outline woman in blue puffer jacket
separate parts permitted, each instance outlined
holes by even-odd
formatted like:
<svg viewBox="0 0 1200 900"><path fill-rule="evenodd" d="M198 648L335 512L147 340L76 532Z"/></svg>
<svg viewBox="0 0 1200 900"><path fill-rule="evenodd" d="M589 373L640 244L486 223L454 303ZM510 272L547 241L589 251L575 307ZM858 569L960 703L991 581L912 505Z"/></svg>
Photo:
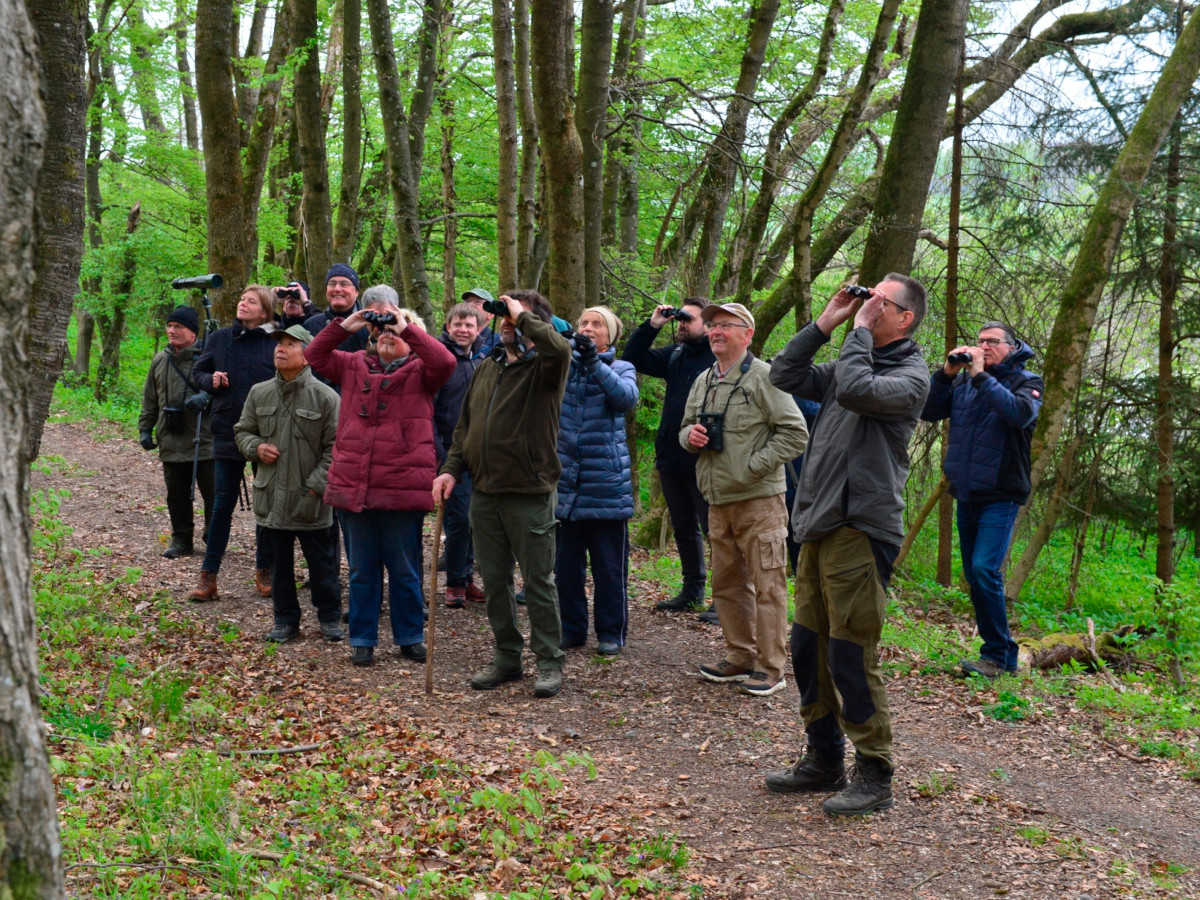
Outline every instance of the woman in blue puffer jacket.
<svg viewBox="0 0 1200 900"><path fill-rule="evenodd" d="M621 322L607 306L587 308L579 320L569 378L562 404L557 450L563 469L558 485L556 575L562 623L562 649L584 646L589 623L585 581L589 558L594 584L594 618L599 654L616 655L625 643L627 626L628 522L633 514L631 464L625 429L625 413L636 406L639 394L633 365L616 359L614 346L621 333Z"/></svg>

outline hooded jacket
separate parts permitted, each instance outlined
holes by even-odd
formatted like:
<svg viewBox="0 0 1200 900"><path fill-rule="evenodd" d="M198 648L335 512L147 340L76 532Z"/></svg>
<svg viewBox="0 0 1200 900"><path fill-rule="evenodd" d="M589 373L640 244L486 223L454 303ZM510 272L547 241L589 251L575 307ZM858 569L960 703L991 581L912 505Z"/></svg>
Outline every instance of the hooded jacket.
<svg viewBox="0 0 1200 900"><path fill-rule="evenodd" d="M199 351L194 344L179 351L167 347L154 356L146 379L139 421L139 433L155 431L160 461L170 463L192 462L195 457L196 414L183 409L183 403L197 391L198 386L192 376L192 370ZM210 414L206 412L201 422L198 460L211 460L213 456L212 436ZM165 408L178 408L182 431L170 432Z"/></svg>
<svg viewBox="0 0 1200 900"><path fill-rule="evenodd" d="M521 312L516 325L534 346L515 361L509 363L503 344L497 346L492 356L479 366L467 390L448 455L440 470L461 481L462 471L469 470L474 490L489 494L545 494L556 489L562 467L556 451L563 394L571 360L571 345L550 325L529 311Z"/></svg>
<svg viewBox="0 0 1200 900"><path fill-rule="evenodd" d="M411 323L400 334L412 351L404 363L389 370L375 353L360 352L350 353L335 349L343 340L342 319L337 318L308 345L304 354L316 371L341 386L344 399L337 427L337 440L324 499L332 506L357 513L367 509L432 511L432 485L436 464L433 428L433 398L455 369L453 356L439 341Z"/></svg>
<svg viewBox="0 0 1200 900"><path fill-rule="evenodd" d="M444 461L453 437L467 389L477 367L490 356L495 341L490 330L481 331L469 349L463 351L444 330L438 339L455 358L455 370L436 396L434 404L435 446L438 462Z"/></svg>
<svg viewBox="0 0 1200 900"><path fill-rule="evenodd" d="M699 375L712 367L716 361L706 337L700 338L666 347L652 349L652 345L660 330L652 326L648 320L631 333L627 341L621 359L634 365L639 374L666 379L659 426L655 442L656 468L682 476L694 475L698 456L681 448L678 435L691 386Z"/></svg>
<svg viewBox="0 0 1200 900"><path fill-rule="evenodd" d="M241 414L246 399L253 385L275 378L274 351L277 343L270 337L276 326L271 321L247 330L238 320L233 325L219 329L206 339L206 345L193 370L193 377L200 388L213 396L211 411L214 458L241 461L243 457L234 439L233 429ZM227 373L229 386L214 391L211 376L218 371Z"/></svg>
<svg viewBox="0 0 1200 900"><path fill-rule="evenodd" d="M630 519L633 514L631 460L626 437L625 413L636 406L639 395L635 368L629 363L615 360L615 351L611 348L584 365L577 352L573 354L566 390L563 397L557 448L562 470L558 483L557 520L566 521Z"/></svg>
<svg viewBox="0 0 1200 900"><path fill-rule="evenodd" d="M272 380L255 385L249 393L240 418L234 428L238 447L247 459L259 462L254 478L253 501L256 522L259 526L282 530L306 531L327 528L332 525L332 510L322 500L333 451L339 407L338 395L317 379L306 366L294 380L288 381L277 374ZM280 450L279 458L271 464L260 461L257 450L261 443L271 443Z"/></svg>
<svg viewBox="0 0 1200 900"><path fill-rule="evenodd" d="M950 418L950 436L944 467L952 495L960 502L982 504L1003 501L1025 504L1030 492L1031 442L1042 402L1044 384L1039 376L1025 370L1024 363L1034 355L1032 348L1021 340L1002 362L972 377L965 371L951 378L940 366L931 376L929 395L921 415L926 422Z"/></svg>
<svg viewBox="0 0 1200 900"><path fill-rule="evenodd" d="M837 361L813 365L814 356L829 339L814 322L804 327L771 363L771 382L779 389L822 404L801 470L792 516L795 541L802 543L821 539L841 526L850 526L884 543L899 547L903 540L903 490L909 471L908 444L920 416L928 390L928 369L915 342L906 338L876 349L871 331L866 327L853 328L845 338Z"/></svg>

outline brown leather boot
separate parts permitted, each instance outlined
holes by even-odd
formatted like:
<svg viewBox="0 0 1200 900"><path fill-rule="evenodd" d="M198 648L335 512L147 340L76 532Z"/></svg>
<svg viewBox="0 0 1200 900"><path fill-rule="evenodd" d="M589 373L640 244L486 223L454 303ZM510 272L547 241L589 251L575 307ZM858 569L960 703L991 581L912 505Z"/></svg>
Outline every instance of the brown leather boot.
<svg viewBox="0 0 1200 900"><path fill-rule="evenodd" d="M203 602L217 600L219 596L216 573L212 573L202 570L200 574L200 579L197 588L190 593L189 599L196 602Z"/></svg>
<svg viewBox="0 0 1200 900"><path fill-rule="evenodd" d="M270 598L272 595L272 591L270 573L270 569L260 568L255 571L255 585L258 592L263 598Z"/></svg>

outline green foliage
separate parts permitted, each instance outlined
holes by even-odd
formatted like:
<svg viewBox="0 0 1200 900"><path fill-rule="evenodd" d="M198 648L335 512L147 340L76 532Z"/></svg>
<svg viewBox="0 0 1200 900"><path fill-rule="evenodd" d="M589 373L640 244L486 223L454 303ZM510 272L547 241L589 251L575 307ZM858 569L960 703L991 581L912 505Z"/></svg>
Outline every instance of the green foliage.
<svg viewBox="0 0 1200 900"><path fill-rule="evenodd" d="M1007 690L1001 690L997 702L984 708L984 713L995 719L1006 722L1017 722L1025 719L1029 713L1030 701Z"/></svg>

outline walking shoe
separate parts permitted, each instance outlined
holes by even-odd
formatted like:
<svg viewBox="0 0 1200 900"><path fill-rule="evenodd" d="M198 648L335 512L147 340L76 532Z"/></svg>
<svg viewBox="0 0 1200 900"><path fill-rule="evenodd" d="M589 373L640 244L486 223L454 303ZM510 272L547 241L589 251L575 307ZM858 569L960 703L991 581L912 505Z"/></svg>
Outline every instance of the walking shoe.
<svg viewBox="0 0 1200 900"><path fill-rule="evenodd" d="M208 572L201 570L198 587L189 594L189 599L196 602L204 602L217 600L219 596L216 573Z"/></svg>
<svg viewBox="0 0 1200 900"><path fill-rule="evenodd" d="M681 593L669 600L665 600L661 601L654 606L654 611L673 612L679 612L691 610L697 610L703 606L702 601L685 595Z"/></svg>
<svg viewBox="0 0 1200 900"><path fill-rule="evenodd" d="M1000 665L986 658L981 658L974 660L964 660L959 663L964 675L977 675L986 679L991 680L1010 673Z"/></svg>
<svg viewBox="0 0 1200 900"><path fill-rule="evenodd" d="M272 594L270 575L270 570L265 568L260 568L255 570L255 586L259 594L265 598L270 598Z"/></svg>
<svg viewBox="0 0 1200 900"><path fill-rule="evenodd" d="M498 687L506 683L522 679L523 673L520 667L513 669L503 669L494 663L485 670L474 675L470 679L470 686L476 690L490 690Z"/></svg>
<svg viewBox="0 0 1200 900"><path fill-rule="evenodd" d="M525 593L524 589L516 592L515 597L515 601L517 605L526 605Z"/></svg>
<svg viewBox="0 0 1200 900"><path fill-rule="evenodd" d="M173 539L170 545L161 554L163 558L170 559L176 559L183 556L190 556L193 552L193 548L191 543Z"/></svg>
<svg viewBox="0 0 1200 900"><path fill-rule="evenodd" d="M701 623L720 625L719 617L715 609L715 604L710 604L708 608L697 617Z"/></svg>
<svg viewBox="0 0 1200 900"><path fill-rule="evenodd" d="M598 641L597 654L603 656L615 656L619 654L622 648L620 643L613 641Z"/></svg>
<svg viewBox="0 0 1200 900"><path fill-rule="evenodd" d="M715 665L704 664L700 666L699 673L702 677L710 681L719 683L740 682L747 681L754 672L750 669L736 665L724 659Z"/></svg>
<svg viewBox="0 0 1200 900"><path fill-rule="evenodd" d="M582 647L586 645L586 638L574 639L563 637L560 641L559 649L565 651Z"/></svg>
<svg viewBox="0 0 1200 900"><path fill-rule="evenodd" d="M272 630L267 633L265 637L266 641L274 643L285 643L297 637L299 633L299 629L297 625L291 625L283 623L276 623Z"/></svg>
<svg viewBox="0 0 1200 900"><path fill-rule="evenodd" d="M486 602L486 594L482 588L471 582L465 588L465 598L470 601L483 603Z"/></svg>
<svg viewBox="0 0 1200 900"><path fill-rule="evenodd" d="M776 679L760 671L754 671L749 678L740 684L738 690L742 693L762 697L770 696L786 687L786 679L782 676Z"/></svg>
<svg viewBox="0 0 1200 900"><path fill-rule="evenodd" d="M840 750L825 755L817 751L810 745L801 759L791 767L770 772L765 778L765 785L770 791L782 793L805 792L828 792L841 791L849 785L845 774L844 755Z"/></svg>
<svg viewBox="0 0 1200 900"><path fill-rule="evenodd" d="M878 810L891 809L895 804L891 785L893 770L881 759L856 754L855 770L848 786L840 793L826 800L823 805L824 812L834 816L859 816Z"/></svg>
<svg viewBox="0 0 1200 900"><path fill-rule="evenodd" d="M368 666L373 663L374 651L374 647L366 646L358 646L352 648L352 656L351 661L354 666Z"/></svg>
<svg viewBox="0 0 1200 900"><path fill-rule="evenodd" d="M330 622L320 622L319 627L323 639L329 642L338 642L344 639L344 632L339 622L335 620Z"/></svg>
<svg viewBox="0 0 1200 900"><path fill-rule="evenodd" d="M552 697L561 692L563 685L562 669L556 667L548 666L539 666L539 673L534 685L534 697L547 698Z"/></svg>
<svg viewBox="0 0 1200 900"><path fill-rule="evenodd" d="M417 643L400 646L401 655L405 658L417 662L425 662L427 658L427 651L424 642L415 642Z"/></svg>
<svg viewBox="0 0 1200 900"><path fill-rule="evenodd" d="M444 603L447 608L460 609L465 606L465 589L461 586L449 586L446 590L445 599Z"/></svg>

